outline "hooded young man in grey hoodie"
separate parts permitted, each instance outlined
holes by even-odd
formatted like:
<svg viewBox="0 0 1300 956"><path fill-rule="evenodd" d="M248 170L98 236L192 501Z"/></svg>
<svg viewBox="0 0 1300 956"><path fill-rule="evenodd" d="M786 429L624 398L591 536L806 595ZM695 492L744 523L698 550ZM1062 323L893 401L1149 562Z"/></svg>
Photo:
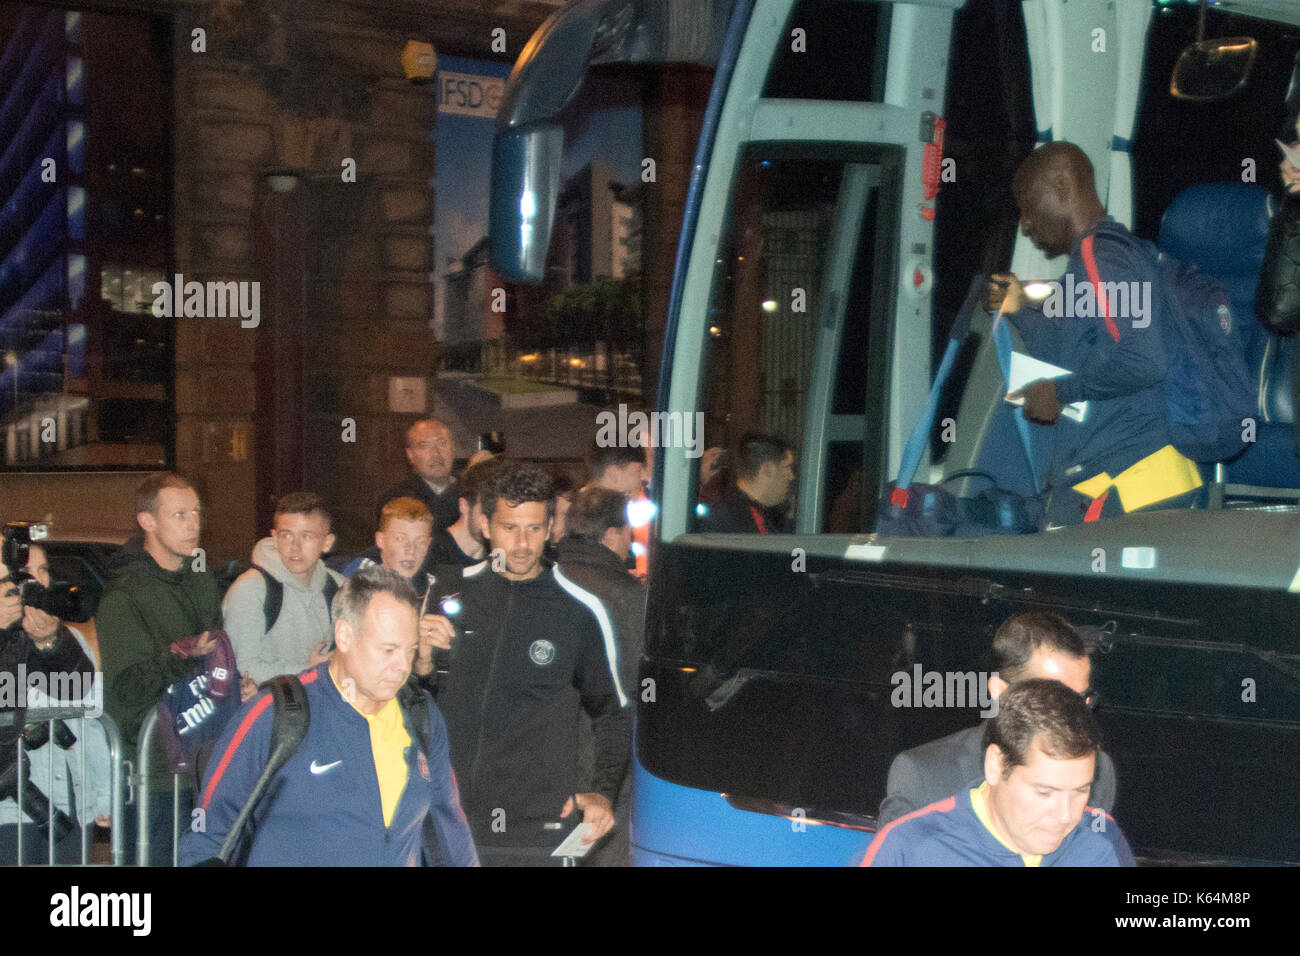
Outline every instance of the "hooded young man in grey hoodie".
<svg viewBox="0 0 1300 956"><path fill-rule="evenodd" d="M253 546L252 567L232 583L222 603L224 620L243 678L242 696L246 700L261 683L279 674L296 674L327 659L332 632L330 601L344 578L324 565L320 555L333 547L332 520L323 498L311 492L293 492L278 499L271 535ZM273 591L279 591L279 613L275 613ZM268 630L268 618L274 614L274 621Z"/></svg>

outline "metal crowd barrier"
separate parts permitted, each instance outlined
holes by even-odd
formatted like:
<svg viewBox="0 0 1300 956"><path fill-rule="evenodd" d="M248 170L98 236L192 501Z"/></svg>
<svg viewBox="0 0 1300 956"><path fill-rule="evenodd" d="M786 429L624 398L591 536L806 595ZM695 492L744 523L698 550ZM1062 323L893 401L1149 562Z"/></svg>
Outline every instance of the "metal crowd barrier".
<svg viewBox="0 0 1300 956"><path fill-rule="evenodd" d="M158 717L157 708L151 708L141 726L138 739L138 772L131 775L138 806L136 850L136 861L138 866L149 866L150 855L152 795L149 786L154 736L157 728ZM171 863L173 867L179 866L180 818L180 800L182 775L171 775L172 812Z"/></svg>
<svg viewBox="0 0 1300 956"><path fill-rule="evenodd" d="M114 721L106 714L90 718L83 707L27 708L24 728L47 722L50 737L44 747L56 748L56 721L76 722L80 731L77 735L79 768L83 794L91 788L86 776L85 720L97 721L105 732L110 762L110 799L112 821L110 842L111 866L125 865L125 855L123 833L125 817L122 747L120 733ZM48 804L47 819L47 849L49 865L56 864L55 831L54 825L56 809L54 770L57 753L50 751L45 793ZM24 786L15 786L17 809L16 840L16 858L18 867L25 865L24 831L27 817L24 805ZM85 818L88 808L77 806L77 811L81 840L81 865L89 865L91 820ZM20 783L24 778L24 766L28 759L22 736L15 742L17 779ZM0 727L14 726L16 714L0 712Z"/></svg>

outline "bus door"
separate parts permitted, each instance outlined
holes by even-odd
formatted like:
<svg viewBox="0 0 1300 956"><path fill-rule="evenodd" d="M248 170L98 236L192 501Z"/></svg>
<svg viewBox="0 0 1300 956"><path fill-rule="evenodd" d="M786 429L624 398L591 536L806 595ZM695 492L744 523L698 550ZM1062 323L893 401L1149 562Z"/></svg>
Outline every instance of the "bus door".
<svg viewBox="0 0 1300 956"><path fill-rule="evenodd" d="M941 605L908 598L866 620L871 593L858 579L819 577L815 544L827 531L857 532L884 476L899 459L906 432L929 387L933 221L940 168L948 42L955 4L758 2L730 63L719 63L713 136L701 144L678 259L660 390L661 411L703 415L705 445L731 450L747 432L770 434L790 444L798 474L791 536L699 534L719 503L699 481L698 461L668 448L659 454L660 526L642 677L658 696L639 708L634 843L638 862L846 863L862 856L879 793L863 779L882 774L894 739L885 687L899 663L888 648L910 627L921 652L945 641L931 625ZM915 731L933 736L958 728L965 714L934 712ZM734 482L740 462L731 460L724 485Z"/></svg>

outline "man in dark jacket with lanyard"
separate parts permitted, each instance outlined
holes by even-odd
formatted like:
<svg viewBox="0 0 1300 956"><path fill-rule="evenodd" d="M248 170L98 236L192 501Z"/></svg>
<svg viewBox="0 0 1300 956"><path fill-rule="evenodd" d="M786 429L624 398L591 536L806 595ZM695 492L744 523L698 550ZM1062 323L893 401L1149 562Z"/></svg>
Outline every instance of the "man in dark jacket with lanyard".
<svg viewBox="0 0 1300 956"><path fill-rule="evenodd" d="M459 494L458 483L452 471L456 451L451 432L447 425L435 418L428 418L416 422L408 429L406 437L406 454L413 473L405 480L380 496L377 517L389 501L401 497L413 498L424 503L433 516L434 531L442 531L457 521L459 516Z"/></svg>
<svg viewBox="0 0 1300 956"><path fill-rule="evenodd" d="M449 764L445 724L427 693L408 680L417 639L416 593L400 575L384 568L368 568L349 579L334 599L335 650L330 660L301 674L310 709L309 734L268 787L269 800L259 808L248 865L362 866L475 865L476 856ZM247 703L216 746L201 794L204 824L186 835L182 845L182 864L196 864L216 855L263 771L271 749L272 697L268 690Z"/></svg>
<svg viewBox="0 0 1300 956"><path fill-rule="evenodd" d="M559 568L566 577L598 597L607 609L617 638L621 684L628 693L637 686L638 670L643 644L647 591L645 585L625 567L634 537L628 514L628 498L621 493L601 488L590 488L579 493L568 515L568 533L558 544ZM629 866L628 820L631 795L631 775L627 776L615 805L616 827L611 836L584 861L584 865L611 866ZM584 719L580 725L580 760L584 773L590 773L592 744L590 726Z"/></svg>
<svg viewBox="0 0 1300 956"><path fill-rule="evenodd" d="M992 644L988 690L995 702L1008 686L1025 679L1052 679L1065 684L1090 703L1092 667L1088 647L1081 635L1060 615L1048 612L1031 612L1010 617L999 627ZM966 782L979 776L984 761L983 725L971 727L900 753L892 762L887 776L887 793L878 813L878 824L882 826L956 792ZM1117 787L1113 760L1099 748L1096 755L1096 775L1089 798L1091 805L1109 813L1114 809Z"/></svg>
<svg viewBox="0 0 1300 956"><path fill-rule="evenodd" d="M788 442L778 436L748 433L740 440L734 465L734 478L728 490L715 502L702 505L699 530L703 532L779 534L791 531L786 510L790 489L795 477L793 453Z"/></svg>
<svg viewBox="0 0 1300 956"><path fill-rule="evenodd" d="M1049 257L1069 255L1067 267L1052 296L1039 307L1028 307L1023 286L1013 274L995 275L986 295L989 309L1001 308L1020 331L1031 356L1069 370L1069 376L1033 381L1012 397L1023 397L1025 418L1041 426L1056 426L1047 479L1044 523L1060 527L1141 510L1192 506L1202 483L1197 468L1170 443L1163 383L1167 372L1160 328L1166 313L1157 262L1129 231L1107 216L1095 192L1092 165L1082 150L1072 144L1054 141L1033 152L1020 166L1012 183L1024 235ZM1060 421L1064 406L1086 401L1089 406L1083 421Z"/></svg>
<svg viewBox="0 0 1300 956"><path fill-rule="evenodd" d="M607 610L597 598L542 561L553 515L554 493L550 476L534 465L511 463L493 475L481 489L482 525L493 559L465 570L455 612L443 601L448 616L424 617L415 673L429 674L433 648L451 648L449 672L439 685L438 704L447 719L452 759L481 858L485 864L547 864L577 810L589 826L584 842L595 842L613 827L612 807L625 773L631 745L628 700L620 681L616 638ZM596 751L589 792L581 792L577 763L577 725L580 708L592 717Z"/></svg>
<svg viewBox="0 0 1300 956"><path fill-rule="evenodd" d="M1132 867L1136 863L1116 820L1089 802L1100 738L1096 722L1083 699L1060 681L1033 678L1010 687L1000 698L999 714L986 722L983 732L984 757L980 773L954 794L882 826L866 853L861 866L1040 866Z"/></svg>

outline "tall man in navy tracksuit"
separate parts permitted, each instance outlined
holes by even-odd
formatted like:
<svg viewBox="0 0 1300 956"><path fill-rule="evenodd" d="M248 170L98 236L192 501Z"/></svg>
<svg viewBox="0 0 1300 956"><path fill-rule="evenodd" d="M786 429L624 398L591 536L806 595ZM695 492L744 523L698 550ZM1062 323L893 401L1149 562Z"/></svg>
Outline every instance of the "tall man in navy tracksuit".
<svg viewBox="0 0 1300 956"><path fill-rule="evenodd" d="M998 714L985 723L983 779L972 781L955 794L899 818L881 829L865 854L861 866L1078 866L1111 867L1136 865L1129 847L1115 820L1099 808L1088 806L1100 740L1097 725L1084 699L1060 681L1035 678L1015 684L1000 695Z"/></svg>
<svg viewBox="0 0 1300 956"><path fill-rule="evenodd" d="M614 826L612 807L625 773L631 745L629 703L619 680L616 634L603 603L542 559L553 516L554 492L550 475L533 465L512 462L493 474L481 488L481 526L494 558L465 570L454 616L424 616L416 674L430 674L433 648L451 649L450 665L438 688L438 704L447 720L452 762L463 790L464 805L484 864L541 865L555 862L549 855L566 835L577 810L590 828L585 842L595 842ZM591 716L596 755L590 787L584 788L578 774L578 717L581 709Z"/></svg>
<svg viewBox="0 0 1300 956"><path fill-rule="evenodd" d="M311 712L308 736L271 783L247 859L248 865L351 866L476 865L477 857L449 761L446 728L428 693L408 680L417 643L416 593L401 575L379 566L357 572L334 597L335 649L331 659L301 674ZM266 764L271 747L272 696L266 691L249 701L221 738L208 765L200 802L204 814L182 841L181 862L188 866L215 857Z"/></svg>
<svg viewBox="0 0 1300 956"><path fill-rule="evenodd" d="M994 275L985 299L990 309L1001 308L1020 331L1031 356L1069 370L1068 376L1031 382L1017 394L1024 399L1024 416L1035 424L1053 427L1044 516L1046 525L1070 525L1140 510L1192 506L1202 483L1195 465L1170 444L1163 384L1167 369L1160 330L1165 318L1164 296L1156 261L1147 246L1107 215L1095 192L1092 164L1082 150L1067 142L1052 142L1033 152L1018 168L1012 184L1025 236L1047 256L1069 255L1067 266L1051 297L1039 306L1028 306L1023 287L1014 274ZM1061 418L1063 407L1084 400L1089 405L1084 422Z"/></svg>

